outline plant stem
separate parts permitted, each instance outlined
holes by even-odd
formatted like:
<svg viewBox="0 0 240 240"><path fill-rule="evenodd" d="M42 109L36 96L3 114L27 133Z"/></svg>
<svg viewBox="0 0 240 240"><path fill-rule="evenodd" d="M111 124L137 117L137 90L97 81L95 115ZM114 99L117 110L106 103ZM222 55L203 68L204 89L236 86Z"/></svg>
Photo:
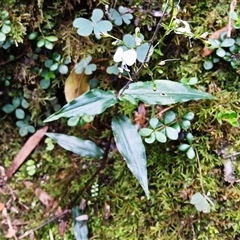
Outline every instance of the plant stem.
<svg viewBox="0 0 240 240"><path fill-rule="evenodd" d="M110 132L106 148L105 149L100 167L99 167L87 182L84 187L80 190L78 194L73 200L70 205L72 206L77 205L79 205L78 201L80 196L84 193L83 192L87 190L90 186L90 185L95 178L99 173L100 171L104 169L107 163L109 151L110 151L111 142L113 137L113 133L111 129L111 134Z"/></svg>

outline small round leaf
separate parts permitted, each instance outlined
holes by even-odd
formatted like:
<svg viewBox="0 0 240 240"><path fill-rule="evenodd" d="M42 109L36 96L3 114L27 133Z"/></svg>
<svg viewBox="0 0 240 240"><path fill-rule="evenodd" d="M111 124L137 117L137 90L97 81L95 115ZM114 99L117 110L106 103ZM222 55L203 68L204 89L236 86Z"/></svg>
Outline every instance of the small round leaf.
<svg viewBox="0 0 240 240"><path fill-rule="evenodd" d="M68 126L73 127L77 125L79 121L80 117L72 117L68 119L67 124Z"/></svg>
<svg viewBox="0 0 240 240"><path fill-rule="evenodd" d="M173 140L177 140L178 138L178 134L177 130L171 127L167 127L169 126L165 127L166 131L166 134L169 139Z"/></svg>
<svg viewBox="0 0 240 240"><path fill-rule="evenodd" d="M5 113L9 113L13 112L15 108L14 109L13 105L9 104L5 104L7 105L4 105L2 109Z"/></svg>
<svg viewBox="0 0 240 240"><path fill-rule="evenodd" d="M161 132L157 131L156 130L155 135L156 140L162 143L165 143L167 140L166 136Z"/></svg>
<svg viewBox="0 0 240 240"><path fill-rule="evenodd" d="M29 40L35 40L38 36L38 32L33 32L29 34L28 37Z"/></svg>
<svg viewBox="0 0 240 240"><path fill-rule="evenodd" d="M40 39L37 43L37 47L39 48L43 47L45 43L45 39Z"/></svg>
<svg viewBox="0 0 240 240"><path fill-rule="evenodd" d="M167 124L171 123L172 122L176 119L176 113L174 111L170 110L171 111L167 111L165 114L163 120L164 118L164 123Z"/></svg>
<svg viewBox="0 0 240 240"><path fill-rule="evenodd" d="M230 38L225 38L221 44L219 45L222 47L229 47L233 45L234 45L235 41L234 39Z"/></svg>
<svg viewBox="0 0 240 240"><path fill-rule="evenodd" d="M142 128L141 130L140 128L139 134L144 137L148 136L154 131L152 129L148 128Z"/></svg>
<svg viewBox="0 0 240 240"><path fill-rule="evenodd" d="M185 130L186 130L191 126L191 122L188 120L182 120L180 123L181 127Z"/></svg>
<svg viewBox="0 0 240 240"><path fill-rule="evenodd" d="M180 144L178 148L179 150L184 152L188 150L190 146L189 144Z"/></svg>
<svg viewBox="0 0 240 240"><path fill-rule="evenodd" d="M226 51L222 48L218 48L216 52L216 55L220 57L224 57L226 53Z"/></svg>
<svg viewBox="0 0 240 240"><path fill-rule="evenodd" d="M49 81L51 80L43 79L40 81L40 85L43 89L47 89L49 87L51 82Z"/></svg>
<svg viewBox="0 0 240 240"><path fill-rule="evenodd" d="M68 67L66 65L62 64L58 67L60 68L58 69L61 74L67 74L68 72Z"/></svg>
<svg viewBox="0 0 240 240"><path fill-rule="evenodd" d="M150 137L145 138L145 142L149 144L153 143L155 140L155 133L153 132L150 136Z"/></svg>
<svg viewBox="0 0 240 240"><path fill-rule="evenodd" d="M190 145L191 143L192 145L192 142L194 138L192 134L193 133L187 133L186 138Z"/></svg>
<svg viewBox="0 0 240 240"><path fill-rule="evenodd" d="M203 65L205 70L209 70L213 68L213 62L211 60L207 60L203 63L205 64Z"/></svg>
<svg viewBox="0 0 240 240"><path fill-rule="evenodd" d="M157 128L159 121L157 118L151 118L149 122L150 126L154 129Z"/></svg>
<svg viewBox="0 0 240 240"><path fill-rule="evenodd" d="M189 159L193 159L196 155L194 150L193 147L191 147L187 150L186 154Z"/></svg>
<svg viewBox="0 0 240 240"><path fill-rule="evenodd" d="M183 119L189 120L189 121L193 120L194 116L194 113L192 112L188 112L183 115Z"/></svg>
<svg viewBox="0 0 240 240"><path fill-rule="evenodd" d="M19 119L24 119L25 115L25 112L21 109L16 109L15 112L15 116Z"/></svg>

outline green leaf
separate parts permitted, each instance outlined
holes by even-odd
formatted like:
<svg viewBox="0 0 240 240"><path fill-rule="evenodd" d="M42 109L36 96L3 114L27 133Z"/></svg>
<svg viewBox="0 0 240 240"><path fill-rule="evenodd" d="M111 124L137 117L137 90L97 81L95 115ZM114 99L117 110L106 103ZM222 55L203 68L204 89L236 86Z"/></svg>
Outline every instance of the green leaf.
<svg viewBox="0 0 240 240"><path fill-rule="evenodd" d="M8 104L7 104L3 106L2 110L6 113L10 113L14 111L16 109L12 106L14 105Z"/></svg>
<svg viewBox="0 0 240 240"><path fill-rule="evenodd" d="M45 39L40 39L37 43L37 47L40 48L43 46L44 46L45 42Z"/></svg>
<svg viewBox="0 0 240 240"><path fill-rule="evenodd" d="M50 70L53 71L57 70L59 66L59 64L57 63L55 63L51 65Z"/></svg>
<svg viewBox="0 0 240 240"><path fill-rule="evenodd" d="M49 88L49 87L51 83L51 81L46 79L42 79L40 82L40 87L41 85L42 89L46 89Z"/></svg>
<svg viewBox="0 0 240 240"><path fill-rule="evenodd" d="M21 106L26 109L29 107L29 104L25 98L23 98L21 102Z"/></svg>
<svg viewBox="0 0 240 240"><path fill-rule="evenodd" d="M164 124L168 124L172 122L176 119L176 113L174 111L170 110L171 111L167 111L165 114L163 120L164 118Z"/></svg>
<svg viewBox="0 0 240 240"><path fill-rule="evenodd" d="M198 192L194 194L191 199L190 203L194 205L195 205L196 209L201 212L201 211L205 213L209 213L210 211L210 205L207 201L206 198L200 193Z"/></svg>
<svg viewBox="0 0 240 240"><path fill-rule="evenodd" d="M102 10L100 9L94 9L92 13L92 15L91 20L95 23L99 22L102 18L104 14Z"/></svg>
<svg viewBox="0 0 240 240"><path fill-rule="evenodd" d="M4 23L1 29L2 33L7 34L10 32L11 32L11 27L9 25L5 24Z"/></svg>
<svg viewBox="0 0 240 240"><path fill-rule="evenodd" d="M55 42L59 39L55 36L46 36L45 39L50 42Z"/></svg>
<svg viewBox="0 0 240 240"><path fill-rule="evenodd" d="M85 140L78 138L74 136L69 136L64 134L52 133L47 132L45 135L53 139L54 140L63 148L74 153L83 157L88 157L100 159L101 158L103 154L103 150L100 148L93 142L89 140Z"/></svg>
<svg viewBox="0 0 240 240"><path fill-rule="evenodd" d="M188 112L184 114L182 118L190 121L193 120L194 117L194 113L192 112Z"/></svg>
<svg viewBox="0 0 240 240"><path fill-rule="evenodd" d="M6 35L4 33L0 32L0 41L3 42L6 40Z"/></svg>
<svg viewBox="0 0 240 240"><path fill-rule="evenodd" d="M143 82L138 82L130 84L128 89L124 91L121 97L123 99L129 96L130 97L148 104L155 104L166 105L173 104L179 102L185 102L190 100L209 99L215 99L213 96L207 93L196 90L177 82L175 82L168 80L155 80L154 82L156 85L156 91L153 90L153 81ZM123 89L119 91L121 92L123 90Z"/></svg>
<svg viewBox="0 0 240 240"><path fill-rule="evenodd" d="M54 46L52 42L45 40L45 41L44 45L47 49L52 50Z"/></svg>
<svg viewBox="0 0 240 240"><path fill-rule="evenodd" d="M161 132L157 131L155 131L155 134L156 140L162 143L165 143L167 140L166 136L164 136L166 135Z"/></svg>
<svg viewBox="0 0 240 240"><path fill-rule="evenodd" d="M62 64L58 67L60 68L58 69L61 74L67 74L68 72L68 67L66 65Z"/></svg>
<svg viewBox="0 0 240 240"><path fill-rule="evenodd" d="M181 128L179 124L180 123L175 122L177 123L175 123L172 125L170 126L173 128L179 133L181 132Z"/></svg>
<svg viewBox="0 0 240 240"><path fill-rule="evenodd" d="M15 116L19 119L24 119L25 115L25 112L21 109L16 109L15 112Z"/></svg>
<svg viewBox="0 0 240 240"><path fill-rule="evenodd" d="M145 43L143 44L136 48L138 49L136 49L137 55L137 60L142 63L144 62L145 58L146 58L146 62L148 62L150 58L150 56L153 51L153 47L151 45L151 48L148 54L148 55L147 59L146 56L150 45L148 44L150 43Z"/></svg>
<svg viewBox="0 0 240 240"><path fill-rule="evenodd" d="M234 45L235 41L234 39L230 38L225 38L221 44L219 45L222 47L229 47L233 45Z"/></svg>
<svg viewBox="0 0 240 240"><path fill-rule="evenodd" d="M79 208L78 206L74 206L72 209L72 213L74 225L74 235L76 240L88 240L88 228L86 222L86 220L77 220L77 216L78 217L82 215L79 210Z"/></svg>
<svg viewBox="0 0 240 240"><path fill-rule="evenodd" d="M38 36L38 32L33 32L29 34L28 37L29 40L35 40Z"/></svg>
<svg viewBox="0 0 240 240"><path fill-rule="evenodd" d="M186 154L189 159L193 159L195 156L196 155L193 147L192 146L187 150Z"/></svg>
<svg viewBox="0 0 240 240"><path fill-rule="evenodd" d="M48 122L56 120L62 117L70 118L71 117L79 117L85 115L95 115L99 114L103 112L108 108L114 105L118 102L118 100L114 93L111 91L106 91L108 92L98 89L93 89L75 99L67 104L61 109L57 112L45 119L44 122Z"/></svg>
<svg viewBox="0 0 240 240"><path fill-rule="evenodd" d="M77 31L78 35L83 36L88 36L92 33L93 29L93 23L90 21L84 18L78 18L73 21L73 26L78 29Z"/></svg>
<svg viewBox="0 0 240 240"><path fill-rule="evenodd" d="M21 102L21 101L19 97L15 97L14 99L13 97L12 104L15 109L19 106L20 106Z"/></svg>
<svg viewBox="0 0 240 240"><path fill-rule="evenodd" d="M149 122L150 126L154 129L157 128L158 124L159 124L159 120L156 118L151 118Z"/></svg>
<svg viewBox="0 0 240 240"><path fill-rule="evenodd" d="M19 135L22 137L26 136L28 133L28 131L27 126L24 126L20 128L19 131Z"/></svg>
<svg viewBox="0 0 240 240"><path fill-rule="evenodd" d="M139 134L144 137L148 136L154 131L152 129L148 128L142 128L141 130L140 128Z"/></svg>
<svg viewBox="0 0 240 240"><path fill-rule="evenodd" d="M80 117L70 117L67 122L67 125L73 127L77 125L79 121Z"/></svg>
<svg viewBox="0 0 240 240"><path fill-rule="evenodd" d="M113 117L112 122L112 128L114 136L118 150L124 158L127 163L128 167L133 174L138 180L144 191L148 199L149 197L148 183L147 174L147 165L146 167L147 162L145 148L143 144L140 136L137 131L137 128L131 123L130 119L123 115L118 115Z"/></svg>
<svg viewBox="0 0 240 240"><path fill-rule="evenodd" d="M35 127L30 125L28 125L27 128L29 133L34 133L35 131Z"/></svg>
<svg viewBox="0 0 240 240"><path fill-rule="evenodd" d="M191 126L191 122L188 120L182 120L180 123L181 127L185 130L186 130Z"/></svg>
<svg viewBox="0 0 240 240"><path fill-rule="evenodd" d="M213 68L213 62L211 60L207 60L205 61L203 66L205 70L209 70Z"/></svg>
<svg viewBox="0 0 240 240"><path fill-rule="evenodd" d="M224 57L226 53L226 51L222 48L218 48L216 52L216 56L217 55L220 57Z"/></svg>
<svg viewBox="0 0 240 240"><path fill-rule="evenodd" d="M187 133L186 138L189 143L192 144L194 138L192 134L193 133Z"/></svg>
<svg viewBox="0 0 240 240"><path fill-rule="evenodd" d="M177 130L171 127L166 126L165 129L167 137L172 140L177 140L178 138L178 134Z"/></svg>
<svg viewBox="0 0 240 240"><path fill-rule="evenodd" d="M94 27L94 33L97 39L100 39L101 37L101 33L107 33L107 32L112 30L112 23L109 21L105 20L101 20L101 21L97 23Z"/></svg>
<svg viewBox="0 0 240 240"><path fill-rule="evenodd" d="M180 144L178 148L179 150L184 152L188 150L190 146L189 144Z"/></svg>
<svg viewBox="0 0 240 240"><path fill-rule="evenodd" d="M238 20L238 16L237 12L233 11L231 11L230 14L231 19L237 21Z"/></svg>
<svg viewBox="0 0 240 240"><path fill-rule="evenodd" d="M155 139L155 133L154 132L148 137L147 137L144 139L146 143L151 144L155 141L156 137Z"/></svg>

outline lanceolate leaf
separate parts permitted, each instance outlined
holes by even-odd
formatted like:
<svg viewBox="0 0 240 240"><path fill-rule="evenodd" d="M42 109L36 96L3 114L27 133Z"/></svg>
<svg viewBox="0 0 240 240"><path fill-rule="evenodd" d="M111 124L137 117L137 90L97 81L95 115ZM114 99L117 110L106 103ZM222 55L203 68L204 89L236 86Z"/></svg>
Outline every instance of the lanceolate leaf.
<svg viewBox="0 0 240 240"><path fill-rule="evenodd" d="M147 174L147 169L146 162L147 164L145 148L142 142L142 140L138 132L136 127L131 123L130 119L123 115L118 115L113 118L112 123L112 128L117 147L119 151L124 158L127 163L127 165L130 170L137 179L142 187L148 199L149 197L148 183Z"/></svg>
<svg viewBox="0 0 240 240"><path fill-rule="evenodd" d="M78 138L74 136L69 136L64 134L52 133L47 132L47 133L44 134L54 140L63 148L74 153L83 157L90 157L99 159L101 158L103 154L103 150L100 148L93 142L89 140L85 140Z"/></svg>
<svg viewBox="0 0 240 240"><path fill-rule="evenodd" d="M76 117L76 116L80 117L84 115L95 115L99 114L103 112L108 108L114 105L118 102L118 100L115 94L111 91L105 91L98 89L93 89L75 99L67 104L61 109L57 112L45 119L44 122L48 122L56 120L62 117L70 118L71 117Z"/></svg>
<svg viewBox="0 0 240 240"><path fill-rule="evenodd" d="M168 80L155 80L154 83L152 81L144 82L138 82L130 84L128 89L123 92L122 98L125 99L133 98L137 101L139 100L145 103L150 104L157 104L166 105L173 104L179 102L185 102L190 100L211 99L215 99L213 96L205 92L202 92L191 88L180 83ZM156 91L152 90L155 83L156 85Z"/></svg>

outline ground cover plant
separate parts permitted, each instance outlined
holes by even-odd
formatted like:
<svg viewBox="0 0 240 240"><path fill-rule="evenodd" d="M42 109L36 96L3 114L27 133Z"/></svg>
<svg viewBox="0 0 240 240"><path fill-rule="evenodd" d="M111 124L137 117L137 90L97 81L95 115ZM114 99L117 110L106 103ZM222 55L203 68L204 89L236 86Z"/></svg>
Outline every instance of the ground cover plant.
<svg viewBox="0 0 240 240"><path fill-rule="evenodd" d="M20 3L7 0L0 4L0 46L1 60L0 96L2 129L0 175L0 203L2 238L25 239L235 239L239 237L238 215L239 183L239 82L238 59L239 17L237 1L192 2L182 1L121 2L65 0L32 2L27 0ZM7 3L11 10L5 8Z"/></svg>

